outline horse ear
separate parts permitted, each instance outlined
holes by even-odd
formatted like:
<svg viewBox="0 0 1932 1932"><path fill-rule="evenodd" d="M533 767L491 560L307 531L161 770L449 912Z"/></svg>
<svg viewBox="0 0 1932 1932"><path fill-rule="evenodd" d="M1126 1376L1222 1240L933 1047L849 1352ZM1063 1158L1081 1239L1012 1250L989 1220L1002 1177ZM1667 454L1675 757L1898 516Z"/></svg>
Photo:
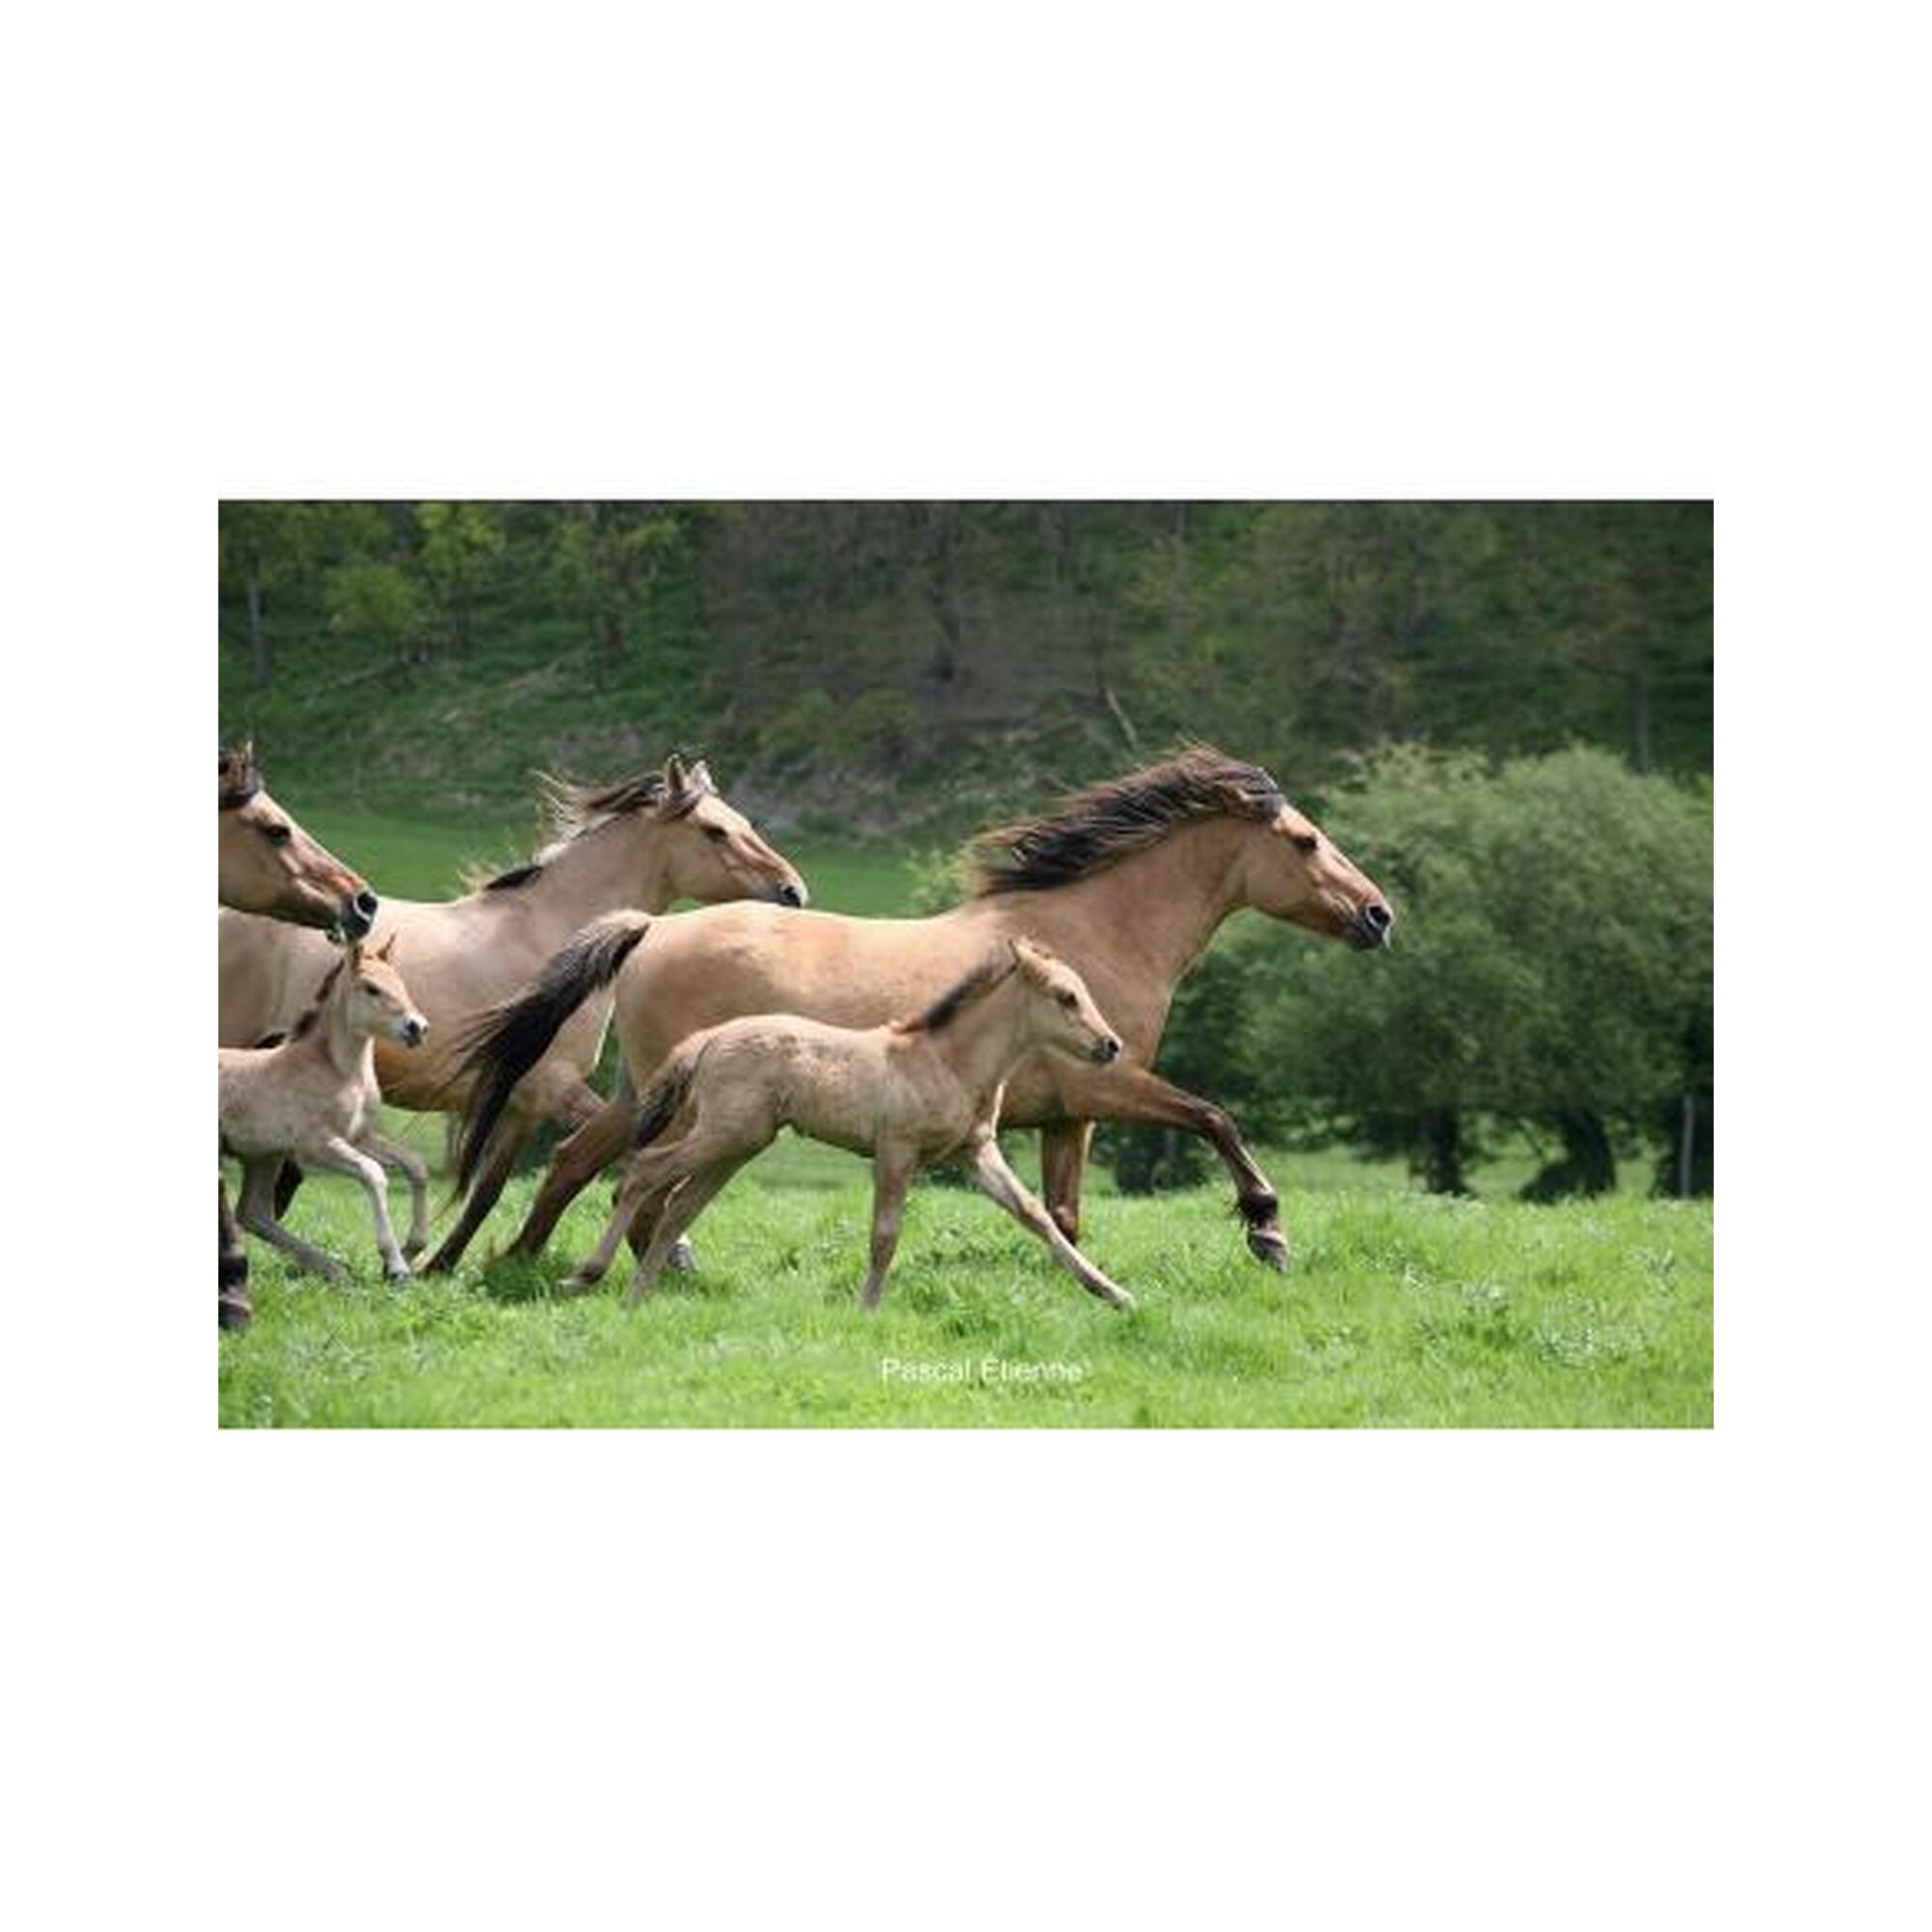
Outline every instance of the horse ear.
<svg viewBox="0 0 1932 1932"><path fill-rule="evenodd" d="M662 776L668 794L673 798L681 797L688 791L690 783L689 774L681 756L674 751L667 759L663 768Z"/></svg>
<svg viewBox="0 0 1932 1932"><path fill-rule="evenodd" d="M1030 978L1037 980L1042 977L1047 961L1044 952L1032 942L1022 936L1015 936L1009 941L1015 965Z"/></svg>
<svg viewBox="0 0 1932 1932"><path fill-rule="evenodd" d="M688 782L692 789L703 792L714 792L716 787L706 762L701 758L692 763L687 774Z"/></svg>

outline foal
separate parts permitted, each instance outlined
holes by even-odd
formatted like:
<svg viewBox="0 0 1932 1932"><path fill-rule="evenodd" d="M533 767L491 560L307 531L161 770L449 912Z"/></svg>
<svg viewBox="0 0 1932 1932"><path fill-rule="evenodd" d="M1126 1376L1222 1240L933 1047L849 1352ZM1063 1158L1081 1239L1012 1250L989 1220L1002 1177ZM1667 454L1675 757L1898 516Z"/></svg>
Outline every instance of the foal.
<svg viewBox="0 0 1932 1932"><path fill-rule="evenodd" d="M267 1048L218 1048L221 1148L241 1156L244 1175L238 1215L242 1226L333 1281L344 1275L341 1264L280 1225L273 1208L275 1180L286 1157L355 1177L368 1193L385 1274L391 1281L410 1278L409 1257L420 1252L428 1237L427 1168L415 1151L375 1131L381 1098L374 1069L374 1040L381 1034L413 1048L430 1031L389 958L392 939L375 952L355 943L323 981L313 1004L284 1042ZM412 1225L409 1242L399 1251L388 1216L384 1164L403 1170L412 1190Z"/></svg>
<svg viewBox="0 0 1932 1932"><path fill-rule="evenodd" d="M1132 1297L1081 1254L1005 1162L995 1136L1003 1088L1014 1065L1031 1051L1047 1050L1104 1064L1118 1057L1122 1044L1075 971L1033 942L1014 938L918 1016L872 1029L846 1029L781 1013L740 1017L698 1032L682 1043L642 1096L639 1146L599 1247L571 1280L580 1287L601 1278L633 1222L651 1231L626 1298L634 1306L657 1276L671 1247L719 1189L787 1124L807 1136L874 1157L874 1191L870 1259L861 1301L875 1310L881 1298L910 1181L920 1168L957 1152L967 1155L981 1188L1041 1240L1090 1291L1119 1309L1133 1306ZM676 1137L650 1146L669 1127Z"/></svg>

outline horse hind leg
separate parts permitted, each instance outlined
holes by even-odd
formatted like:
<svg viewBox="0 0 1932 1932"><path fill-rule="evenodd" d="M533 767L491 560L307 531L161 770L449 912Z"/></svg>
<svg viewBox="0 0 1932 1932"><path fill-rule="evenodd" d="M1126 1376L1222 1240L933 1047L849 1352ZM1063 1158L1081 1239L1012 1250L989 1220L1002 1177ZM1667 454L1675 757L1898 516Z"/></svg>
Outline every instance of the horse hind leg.
<svg viewBox="0 0 1932 1932"><path fill-rule="evenodd" d="M423 1274L451 1271L494 1208L514 1170L516 1161L531 1133L531 1124L525 1121L506 1119L497 1130L486 1165L472 1182L458 1221L422 1267Z"/></svg>
<svg viewBox="0 0 1932 1932"><path fill-rule="evenodd" d="M1084 1168L1089 1156L1094 1130L1093 1121L1057 1122L1040 1129L1043 1205L1069 1242L1078 1243L1081 1223L1081 1191Z"/></svg>
<svg viewBox="0 0 1932 1932"><path fill-rule="evenodd" d="M623 1156L629 1148L637 1117L636 1102L626 1084L574 1133L559 1143L536 1198L508 1252L529 1258L540 1254L557 1221L575 1197L608 1166Z"/></svg>

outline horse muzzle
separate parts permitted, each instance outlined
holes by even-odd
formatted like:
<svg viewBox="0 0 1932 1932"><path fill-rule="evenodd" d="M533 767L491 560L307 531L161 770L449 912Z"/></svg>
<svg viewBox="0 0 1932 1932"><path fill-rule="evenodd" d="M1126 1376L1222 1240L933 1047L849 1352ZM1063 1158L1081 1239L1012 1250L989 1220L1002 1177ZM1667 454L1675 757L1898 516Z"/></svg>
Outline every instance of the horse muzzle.
<svg viewBox="0 0 1932 1932"><path fill-rule="evenodd" d="M1357 950L1373 950L1388 947L1392 942L1394 916L1387 904L1380 900L1373 900L1362 907L1350 922L1347 937Z"/></svg>
<svg viewBox="0 0 1932 1932"><path fill-rule="evenodd" d="M377 895L366 888L344 899L337 916L336 926L344 943L352 943L366 937L373 928L380 905Z"/></svg>
<svg viewBox="0 0 1932 1932"><path fill-rule="evenodd" d="M428 1036L430 1029L428 1021L418 1016L412 1016L403 1022L399 1031L399 1036L403 1044L412 1047L419 1045Z"/></svg>
<svg viewBox="0 0 1932 1932"><path fill-rule="evenodd" d="M772 897L775 902L782 906L794 908L805 908L809 903L809 893L802 880L781 883L773 889Z"/></svg>

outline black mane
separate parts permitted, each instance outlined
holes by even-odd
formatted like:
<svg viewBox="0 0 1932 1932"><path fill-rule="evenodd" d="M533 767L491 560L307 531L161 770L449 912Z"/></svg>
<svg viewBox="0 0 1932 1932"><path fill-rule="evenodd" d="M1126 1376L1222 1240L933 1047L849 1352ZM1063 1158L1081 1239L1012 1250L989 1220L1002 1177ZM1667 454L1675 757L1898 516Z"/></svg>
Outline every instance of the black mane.
<svg viewBox="0 0 1932 1932"><path fill-rule="evenodd" d="M975 891L980 897L1004 892L1047 890L1071 883L1161 841L1179 827L1217 816L1236 816L1264 821L1273 817L1285 803L1278 783L1263 767L1232 758L1207 745L1192 745L1166 760L1074 792L1049 812L984 832L975 838Z"/></svg>

